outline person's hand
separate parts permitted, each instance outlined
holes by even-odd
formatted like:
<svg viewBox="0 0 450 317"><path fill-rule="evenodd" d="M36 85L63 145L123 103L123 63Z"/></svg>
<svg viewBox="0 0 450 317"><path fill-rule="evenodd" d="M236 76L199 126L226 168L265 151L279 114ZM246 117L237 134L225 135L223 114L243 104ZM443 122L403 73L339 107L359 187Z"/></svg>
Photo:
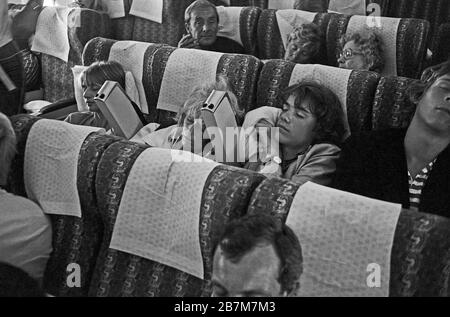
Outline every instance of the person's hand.
<svg viewBox="0 0 450 317"><path fill-rule="evenodd" d="M200 46L197 39L196 41L191 35L192 34L185 34L181 39L178 44L178 48L185 48L196 49L200 48Z"/></svg>

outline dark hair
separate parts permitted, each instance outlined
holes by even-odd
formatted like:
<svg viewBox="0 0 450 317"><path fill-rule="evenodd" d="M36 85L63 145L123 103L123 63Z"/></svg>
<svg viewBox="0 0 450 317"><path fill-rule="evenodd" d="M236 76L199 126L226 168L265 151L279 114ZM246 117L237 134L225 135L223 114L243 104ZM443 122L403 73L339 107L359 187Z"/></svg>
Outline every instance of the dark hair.
<svg viewBox="0 0 450 317"><path fill-rule="evenodd" d="M84 72L85 77L87 82L95 84L103 85L106 80L117 81L125 90L125 72L121 64L115 61L97 61L90 65Z"/></svg>
<svg viewBox="0 0 450 317"><path fill-rule="evenodd" d="M339 42L340 46L340 51L342 51L347 42L354 41L355 45L359 46L365 61L367 64L372 65L369 69L371 71L379 72L383 71L385 64L383 53L383 43L381 39L375 32L371 31L364 31L366 32L355 33L351 35L346 35L342 36Z"/></svg>
<svg viewBox="0 0 450 317"><path fill-rule="evenodd" d="M318 62L317 57L321 51L322 41L322 33L319 27L314 23L306 23L299 26L296 26L293 30L288 36L288 42L295 41L299 39L309 43L311 48L310 52L314 52L311 55L311 59L310 63L312 64Z"/></svg>
<svg viewBox="0 0 450 317"><path fill-rule="evenodd" d="M295 96L295 107L300 108L302 100L310 100L309 109L316 119L317 122L315 130L316 135L313 144L329 143L331 144L340 145L343 140L345 132L344 119L345 116L340 102L337 96L328 88L314 81L306 81L291 86L281 93L281 98L284 104L291 94Z"/></svg>
<svg viewBox="0 0 450 317"><path fill-rule="evenodd" d="M6 263L0 263L0 297L45 297L45 293L43 291L40 287L37 281L35 280L23 270Z"/></svg>
<svg viewBox="0 0 450 317"><path fill-rule="evenodd" d="M425 69L421 77L421 80L417 80L411 83L408 88L408 94L411 101L416 104L419 102L423 95L434 83L437 79L445 75L450 73L450 60L445 62Z"/></svg>
<svg viewBox="0 0 450 317"><path fill-rule="evenodd" d="M281 220L273 216L266 214L258 214L254 215L249 215L230 221L226 227L218 245L224 253L225 257L231 261L236 263L246 254L255 248L261 246L272 245L281 262L278 280L281 286L281 292L290 294L299 288L299 280L303 270L303 261L301 245L295 233L285 224Z"/></svg>
<svg viewBox="0 0 450 317"><path fill-rule="evenodd" d="M210 2L206 0L197 0L187 7L185 11L184 18L185 24L189 24L190 22L191 15L194 10L200 8L213 8L217 18L217 22L219 22L219 16L215 5Z"/></svg>
<svg viewBox="0 0 450 317"><path fill-rule="evenodd" d="M329 4L329 0L296 0L293 7L294 9L299 10L315 12L327 13L328 11Z"/></svg>

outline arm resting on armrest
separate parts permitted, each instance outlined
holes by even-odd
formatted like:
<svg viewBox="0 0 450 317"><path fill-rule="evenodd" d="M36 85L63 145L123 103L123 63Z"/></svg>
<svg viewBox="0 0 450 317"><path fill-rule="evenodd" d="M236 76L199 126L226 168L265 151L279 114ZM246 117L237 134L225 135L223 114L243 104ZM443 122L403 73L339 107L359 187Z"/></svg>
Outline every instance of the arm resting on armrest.
<svg viewBox="0 0 450 317"><path fill-rule="evenodd" d="M38 116L50 119L64 120L69 114L78 111L77 104L75 98L71 98L67 99L64 99L46 106L42 108L38 114Z"/></svg>

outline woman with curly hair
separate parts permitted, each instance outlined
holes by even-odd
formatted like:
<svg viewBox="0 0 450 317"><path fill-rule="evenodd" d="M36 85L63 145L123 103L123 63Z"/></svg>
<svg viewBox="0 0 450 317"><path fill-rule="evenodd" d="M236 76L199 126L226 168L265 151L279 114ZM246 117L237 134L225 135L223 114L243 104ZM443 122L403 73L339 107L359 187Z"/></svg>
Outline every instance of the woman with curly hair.
<svg viewBox="0 0 450 317"><path fill-rule="evenodd" d="M299 26L295 27L293 31L288 35L288 44L286 48L285 60L300 64L311 64L318 63L318 55L321 50L322 42L322 35L320 29L316 24L312 23L306 23Z"/></svg>
<svg viewBox="0 0 450 317"><path fill-rule="evenodd" d="M366 32L361 32L353 34L349 36L345 35L340 39L340 45L341 49L338 56L338 62L340 68L360 70L366 70L380 72L384 69L385 63L383 55L383 44L381 39L375 32L370 31Z"/></svg>

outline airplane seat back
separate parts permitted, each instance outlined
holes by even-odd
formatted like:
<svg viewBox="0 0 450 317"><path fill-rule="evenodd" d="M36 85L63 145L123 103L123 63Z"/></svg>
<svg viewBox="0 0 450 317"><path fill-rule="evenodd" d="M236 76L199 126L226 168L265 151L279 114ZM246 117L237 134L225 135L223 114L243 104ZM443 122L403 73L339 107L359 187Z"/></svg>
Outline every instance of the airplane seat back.
<svg viewBox="0 0 450 317"><path fill-rule="evenodd" d="M42 83L44 90L44 100L53 102L74 97L73 78L73 74L71 69L73 66L82 64L82 54L85 44L91 39L97 36L111 37L111 26L109 16L105 13L83 8L78 8L69 13L68 20L74 22L67 25L67 29L70 49L67 62L54 56L43 53L41 55L42 79Z"/></svg>
<svg viewBox="0 0 450 317"><path fill-rule="evenodd" d="M387 264L371 263L369 259L366 266L361 267L361 274L367 277L367 281L373 281L371 273L375 272L376 265L379 264L382 270L390 269L389 278L389 285L384 285L389 297L446 297L450 296L448 284L450 273L448 269L450 261L449 253L450 245L448 237L450 233L449 219L429 214L406 210L400 212L394 230L393 240ZM322 292L329 292L338 297L341 290L345 293L352 289L347 287L339 288L339 278L342 278L339 266L321 275L321 279L318 281L313 271L327 266L332 259L341 257L335 250L329 250L329 253L320 253L310 247L318 237L329 239L335 234L335 238L345 240L342 232L334 233L336 222L330 221L330 229L316 231L315 237L300 232L296 232L302 246L303 260L303 271L302 278L316 281L325 286L313 296L324 296ZM286 180L272 178L264 181L256 188L250 201L247 213L252 215L264 213L277 217L286 222L291 213L303 212L293 208L295 197L299 190L299 186ZM345 258L344 262L356 264L353 254L359 252L357 247L351 247L347 252L352 255ZM327 220L328 211L324 210L317 217ZM353 219L352 226L356 226L359 222ZM304 281L300 283L300 288L306 287ZM328 213L333 214L333 206ZM366 210L367 214L371 214L371 210ZM367 242L359 241L358 245ZM315 263L315 267L311 267L311 263ZM332 279L336 283L329 283ZM355 271L351 274L359 274Z"/></svg>
<svg viewBox="0 0 450 317"><path fill-rule="evenodd" d="M201 196L200 210L192 211L193 216L197 211L199 215L198 230L198 239L203 261L204 278L199 278L179 269L149 258L112 248L111 243L119 218L119 207L124 203L124 190L130 180L130 172L138 157L144 155L145 147L125 141L115 144L109 148L103 157L99 166L97 178L97 196L100 207L101 216L104 223L105 233L89 295L102 297L113 296L163 297L186 296L210 296L211 292L212 250L217 243L225 224L231 219L244 215L250 198L254 190L264 178L262 175L221 165L214 167L206 179ZM139 214L147 214L159 213L162 211L151 209L156 207L148 204L148 210L144 211L139 210ZM174 234L174 245L179 245L183 242L177 240ZM162 188L158 188L161 192L168 193ZM177 189L188 192L188 188ZM161 179L155 179L154 182L161 182ZM172 230L165 227L159 230Z"/></svg>
<svg viewBox="0 0 450 317"><path fill-rule="evenodd" d="M405 77L387 76L389 77L382 77L378 84L373 104L372 122L373 130L380 130L392 128L406 128L408 127L415 112L416 106L410 100L407 92L408 86L415 80Z"/></svg>

